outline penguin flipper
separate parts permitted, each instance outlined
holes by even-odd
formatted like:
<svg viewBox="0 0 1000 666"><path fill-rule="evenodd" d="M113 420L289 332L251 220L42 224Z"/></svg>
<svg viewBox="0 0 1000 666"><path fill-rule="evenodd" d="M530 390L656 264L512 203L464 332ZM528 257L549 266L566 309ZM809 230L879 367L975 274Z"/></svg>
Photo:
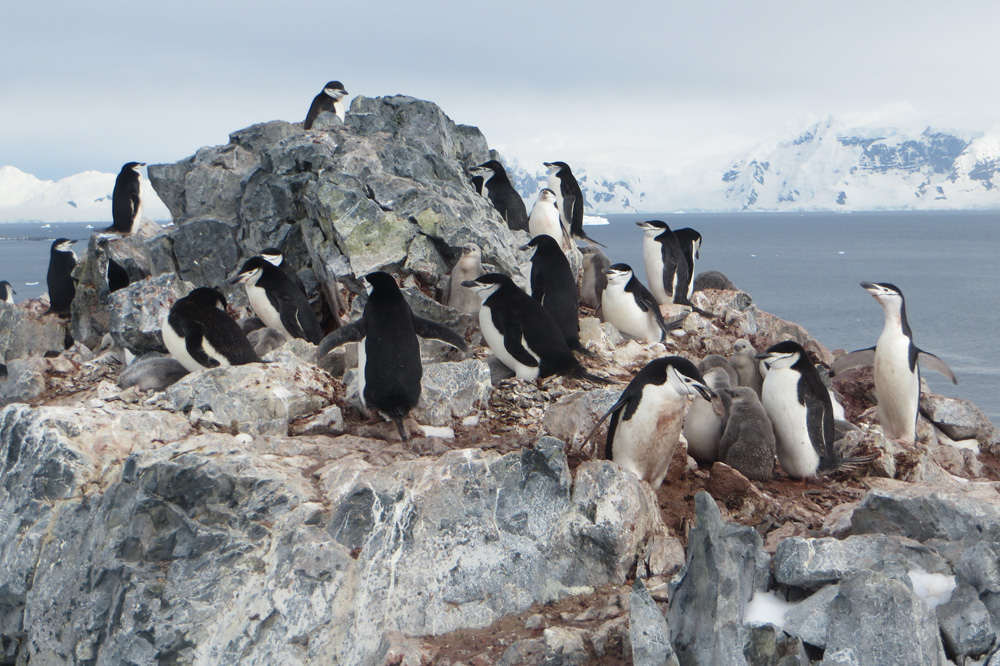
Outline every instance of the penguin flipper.
<svg viewBox="0 0 1000 666"><path fill-rule="evenodd" d="M875 347L871 347L850 352L837 359L832 366L829 375L834 376L849 369L873 364L875 356Z"/></svg>
<svg viewBox="0 0 1000 666"><path fill-rule="evenodd" d="M921 349L917 349L917 363L928 369L941 374L950 379L952 384L957 384L958 380L947 364L939 358L930 352L926 352Z"/></svg>
<svg viewBox="0 0 1000 666"><path fill-rule="evenodd" d="M519 322L508 321L504 331L504 346L514 359L526 366L531 367L538 367L539 361L523 346L523 330Z"/></svg>
<svg viewBox="0 0 1000 666"><path fill-rule="evenodd" d="M464 352L469 350L463 338L447 327L434 321L413 315L412 320L415 333L419 336L426 339L435 339L450 345Z"/></svg>
<svg viewBox="0 0 1000 666"><path fill-rule="evenodd" d="M595 424L581 445L581 449L587 444L597 431L601 424L613 414L623 408L627 402L629 397L626 389L616 402ZM607 459L611 459L611 454L610 450L606 450L606 455Z"/></svg>
<svg viewBox="0 0 1000 666"><path fill-rule="evenodd" d="M129 219L136 222L136 216L140 209L140 186L138 178L132 184L129 191L130 205L130 212Z"/></svg>
<svg viewBox="0 0 1000 666"><path fill-rule="evenodd" d="M840 460L833 446L835 435L835 426L831 406L824 401L821 396L825 396L829 401L829 394L817 376L816 381L820 383L820 388L813 387L813 391L808 391L799 397L805 403L808 434L814 449L820 458L820 468L827 469L836 467Z"/></svg>
<svg viewBox="0 0 1000 666"><path fill-rule="evenodd" d="M185 346L188 352L195 361L207 368L213 368L220 365L219 361L209 356L204 349L203 344L204 335L201 331L188 330L185 335Z"/></svg>
<svg viewBox="0 0 1000 666"><path fill-rule="evenodd" d="M365 336L365 329L363 325L364 319L347 324L332 332L321 341L318 347L317 354L317 358L321 359L329 353L335 348L349 342L360 342Z"/></svg>

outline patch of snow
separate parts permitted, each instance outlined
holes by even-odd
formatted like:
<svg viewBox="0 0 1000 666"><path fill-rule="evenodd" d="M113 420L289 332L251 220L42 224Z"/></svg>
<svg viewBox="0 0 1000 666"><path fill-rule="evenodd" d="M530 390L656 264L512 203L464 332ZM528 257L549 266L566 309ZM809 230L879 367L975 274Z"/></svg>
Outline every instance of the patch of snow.
<svg viewBox="0 0 1000 666"><path fill-rule="evenodd" d="M766 624L772 624L780 628L783 627L787 613L801 602L789 602L779 597L773 591L755 593L746 608L743 621L747 623Z"/></svg>
<svg viewBox="0 0 1000 666"><path fill-rule="evenodd" d="M929 573L919 569L911 569L908 573L915 593L924 600L931 609L949 601L952 593L956 586L955 576Z"/></svg>
<svg viewBox="0 0 1000 666"><path fill-rule="evenodd" d="M419 424L425 436L449 439L453 439L455 436L454 430L449 427L439 427Z"/></svg>

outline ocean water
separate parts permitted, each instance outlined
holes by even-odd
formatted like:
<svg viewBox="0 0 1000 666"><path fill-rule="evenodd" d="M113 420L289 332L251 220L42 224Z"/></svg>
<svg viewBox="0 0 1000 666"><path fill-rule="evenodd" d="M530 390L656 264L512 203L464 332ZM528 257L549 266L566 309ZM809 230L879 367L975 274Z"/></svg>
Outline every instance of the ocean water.
<svg viewBox="0 0 1000 666"><path fill-rule="evenodd" d="M586 227L587 234L608 246L605 251L611 261L629 263L643 282L647 283L641 252L642 232L634 222L661 218L673 228L691 227L703 235L700 257L694 273L715 269L724 273L763 310L803 326L828 348L850 350L874 346L883 326L882 309L859 284L862 280L895 283L904 293L908 318L917 347L941 357L959 377L957 386L931 370L922 373L934 393L972 400L994 423L1000 423L1000 344L998 307L1000 303L1000 213L972 212L890 212L870 213L608 215L609 225Z"/></svg>
<svg viewBox="0 0 1000 666"><path fill-rule="evenodd" d="M957 387L933 371L923 372L933 392L971 400L995 422L1000 423L1000 337L997 333L1000 301L1000 213L963 212L907 213L874 213L610 215L608 226L588 225L586 233L606 245L610 260L631 264L642 281L647 282L641 256L642 233L634 222L661 218L674 228L691 227L702 233L703 242L696 272L717 269L730 277L737 287L749 293L760 308L803 326L827 347L851 350L874 345L882 328L882 308L858 285L863 280L895 283L904 292L909 320L918 346L941 357L959 377ZM46 291L45 278L51 241L60 237L79 239L77 254L82 254L93 229L82 223L65 223L43 228L36 224L0 224L0 280L10 280L17 292L16 300L37 297Z"/></svg>

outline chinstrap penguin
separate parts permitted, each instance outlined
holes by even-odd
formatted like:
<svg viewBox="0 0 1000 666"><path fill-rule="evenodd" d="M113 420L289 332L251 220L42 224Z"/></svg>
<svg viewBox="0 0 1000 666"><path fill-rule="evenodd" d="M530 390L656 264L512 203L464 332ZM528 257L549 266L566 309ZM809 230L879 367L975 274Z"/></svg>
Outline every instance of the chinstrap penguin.
<svg viewBox="0 0 1000 666"><path fill-rule="evenodd" d="M775 431L777 455L783 469L791 478L802 479L815 476L820 472L855 467L870 461L874 457L840 458L834 448L835 430L835 419L830 395L817 370L800 344L790 340L773 345L757 357L765 361L768 371L763 383L761 401Z"/></svg>
<svg viewBox="0 0 1000 666"><path fill-rule="evenodd" d="M672 330L679 327L683 322L683 316L668 323L664 321L658 305L654 297L634 275L632 269L627 264L619 263L611 266L604 271L607 278L607 284L602 295L602 311L604 319L621 332L646 342L659 342Z"/></svg>
<svg viewBox="0 0 1000 666"><path fill-rule="evenodd" d="M50 250L50 259L47 276L50 305L48 312L57 314L62 317L69 317L76 289L76 282L71 273L77 264L77 257L72 248L75 240L61 238L54 241Z"/></svg>
<svg viewBox="0 0 1000 666"><path fill-rule="evenodd" d="M201 369L261 362L240 326L225 311L227 304L225 297L215 289L201 287L193 290L186 296L174 303L162 325L161 332L164 343L171 355L189 371L194 372Z"/></svg>
<svg viewBox="0 0 1000 666"><path fill-rule="evenodd" d="M904 298L899 288L889 283L862 282L861 286L879 303L884 313L884 325L875 347L855 351L841 357L833 364L832 375L856 366L874 364L874 379L879 419L886 437L911 444L915 444L920 391L920 370L918 364L938 372L957 384L956 376L941 359L916 347L906 315Z"/></svg>
<svg viewBox="0 0 1000 666"><path fill-rule="evenodd" d="M324 111L336 114L342 122L346 118L346 110L343 100L348 94L341 81L329 81L323 89L312 101L303 125L304 130L310 130L318 116Z"/></svg>
<svg viewBox="0 0 1000 666"><path fill-rule="evenodd" d="M361 319L343 326L326 337L319 346L318 358L322 358L333 349L347 342L358 342L358 371L359 393L365 406L375 410L395 423L403 442L408 439L403 419L418 402L421 391L422 366L417 336L436 339L466 352L467 344L458 334L443 325L414 315L393 277L385 272L374 272L365 277L370 286L370 292Z"/></svg>
<svg viewBox="0 0 1000 666"><path fill-rule="evenodd" d="M724 431L719 443L719 460L742 473L746 478L756 481L769 481L773 476L776 447L774 431L758 395L751 388L745 387L716 391L723 406Z"/></svg>
<svg viewBox="0 0 1000 666"><path fill-rule="evenodd" d="M591 245L586 245L581 248L583 273L579 289L579 299L582 304L597 310L601 309L603 292L607 285L607 276L605 272L612 264L607 256L596 247ZM603 315L599 311L598 316Z"/></svg>
<svg viewBox="0 0 1000 666"><path fill-rule="evenodd" d="M481 248L475 243L465 243L460 257L453 268L446 285L442 300L448 306L473 315L478 314L481 302L477 294L473 291L463 286L463 282L476 279L485 273L482 263L482 255Z"/></svg>
<svg viewBox="0 0 1000 666"><path fill-rule="evenodd" d="M10 283L6 281L0 281L0 303L14 304L14 299L13 297L16 293Z"/></svg>
<svg viewBox="0 0 1000 666"><path fill-rule="evenodd" d="M650 291L660 305L677 302L674 295L679 293L679 285L687 285L687 265L679 240L666 223L659 220L651 220L636 223L643 231L643 259Z"/></svg>
<svg viewBox="0 0 1000 666"><path fill-rule="evenodd" d="M534 237L528 244L519 248L523 251L531 252L531 268L529 284L529 295L542 304L558 325L570 349L582 350L579 339L579 325L578 294L575 277L568 261L557 240L545 233Z"/></svg>
<svg viewBox="0 0 1000 666"><path fill-rule="evenodd" d="M550 236L558 242L561 247L568 247L567 241L568 231L562 224L555 193L550 188L543 188L539 193L538 197L531 210L528 223L528 232L533 237L544 234Z"/></svg>
<svg viewBox="0 0 1000 666"><path fill-rule="evenodd" d="M689 228L684 228L673 231L678 241L687 266L687 283L683 285L685 301L689 302L694 290L694 277L695 261L700 258L700 248L702 241L702 237L700 233L693 229Z"/></svg>
<svg viewBox="0 0 1000 666"><path fill-rule="evenodd" d="M141 169L146 163L130 162L123 166L116 179L112 195L112 225L102 231L127 235L132 233L135 224L141 220L142 205L141 196Z"/></svg>
<svg viewBox="0 0 1000 666"><path fill-rule="evenodd" d="M552 190L556 197L562 226L569 230L570 235L575 238L599 245L603 245L588 237L583 228L584 206L584 198L579 184L568 165L564 162L545 162L544 165L547 169L548 179L548 189Z"/></svg>
<svg viewBox="0 0 1000 666"><path fill-rule="evenodd" d="M292 281L285 272L260 256L256 256L246 261L232 282L244 284L250 303L258 317L269 327L277 329L286 335L289 339L299 338L315 344L319 343L323 336L321 327L311 306L304 293Z"/></svg>
<svg viewBox="0 0 1000 666"><path fill-rule="evenodd" d="M479 317L481 332L486 343L501 362L514 372L518 380L534 380L556 374L572 376L604 384L610 383L605 379L588 373L572 353L558 325L545 308L516 285L509 277L496 273L490 273L463 284L477 292L482 302Z"/></svg>
<svg viewBox="0 0 1000 666"><path fill-rule="evenodd" d="M678 443L688 395L699 395L706 400L712 400L713 394L692 362L677 356L657 358L648 363L631 381L611 409L601 417L588 436L584 444L592 438L600 424L610 416L605 452L605 456L648 483L655 490L660 486L666 475Z"/></svg>
<svg viewBox="0 0 1000 666"><path fill-rule="evenodd" d="M273 265L281 269L303 293L308 297L307 291L303 282L299 276L285 259L283 254L278 248L268 248L261 251L259 255Z"/></svg>
<svg viewBox="0 0 1000 666"><path fill-rule="evenodd" d="M511 183L502 164L496 160L490 160L469 170L476 177L482 177L483 181L482 185L488 198L511 230L518 230L527 231L529 227L527 211L523 200Z"/></svg>

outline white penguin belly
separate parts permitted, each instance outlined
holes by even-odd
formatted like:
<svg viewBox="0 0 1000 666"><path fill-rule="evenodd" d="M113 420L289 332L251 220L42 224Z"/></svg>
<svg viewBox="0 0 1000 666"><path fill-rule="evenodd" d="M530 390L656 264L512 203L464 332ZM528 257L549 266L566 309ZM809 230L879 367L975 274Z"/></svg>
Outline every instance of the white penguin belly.
<svg viewBox="0 0 1000 666"><path fill-rule="evenodd" d="M908 359L910 340L900 333L893 335L882 335L877 344L874 363L874 379L878 408L879 419L886 437L893 439L900 439L913 443L915 439L915 428L919 403L919 373L910 371Z"/></svg>
<svg viewBox="0 0 1000 666"><path fill-rule="evenodd" d="M248 299L255 313L264 323L268 327L274 328L284 333L289 340L294 339L295 336L290 334L281 321L280 314L273 306L267 297L265 289L247 284L246 289Z"/></svg>
<svg viewBox="0 0 1000 666"><path fill-rule="evenodd" d="M663 283L663 263L660 243L649 237L643 237L643 259L650 291L660 305L672 302L672 298L666 293Z"/></svg>
<svg viewBox="0 0 1000 666"><path fill-rule="evenodd" d="M522 380L533 380L538 378L540 368L528 366L518 361L508 352L504 343L504 337L493 324L491 311L488 306L483 305L479 312L481 333L496 357L509 368L514 371L517 379ZM522 344L537 361L539 357L528 349L522 336Z"/></svg>
<svg viewBox="0 0 1000 666"><path fill-rule="evenodd" d="M629 420L619 420L615 434L612 453L614 461L643 480L647 481L654 490L660 486L666 475L678 443L684 416L685 399L668 386L651 384L644 387L638 408Z"/></svg>
<svg viewBox="0 0 1000 666"><path fill-rule="evenodd" d="M562 242L562 228L557 208L550 202L539 201L534 204L529 219L529 232L532 237L540 235L548 235L561 244Z"/></svg>
<svg viewBox="0 0 1000 666"><path fill-rule="evenodd" d="M799 373L786 368L770 370L764 381L762 391L762 402L775 432L777 442L777 455L783 470L792 478L803 478L815 475L819 465L820 458L813 445L808 432L806 407L797 401Z"/></svg>
<svg viewBox="0 0 1000 666"><path fill-rule="evenodd" d="M367 338L364 338L357 343L357 350L358 362L357 367L358 387L359 397L363 406L366 408L368 407L364 394L366 383L366 363L367 359L366 346Z"/></svg>
<svg viewBox="0 0 1000 666"><path fill-rule="evenodd" d="M609 322L621 332L639 339L649 342L659 342L662 337L662 332L651 313L642 311L635 302L634 297L621 286L608 284L602 295L602 311L605 321Z"/></svg>

